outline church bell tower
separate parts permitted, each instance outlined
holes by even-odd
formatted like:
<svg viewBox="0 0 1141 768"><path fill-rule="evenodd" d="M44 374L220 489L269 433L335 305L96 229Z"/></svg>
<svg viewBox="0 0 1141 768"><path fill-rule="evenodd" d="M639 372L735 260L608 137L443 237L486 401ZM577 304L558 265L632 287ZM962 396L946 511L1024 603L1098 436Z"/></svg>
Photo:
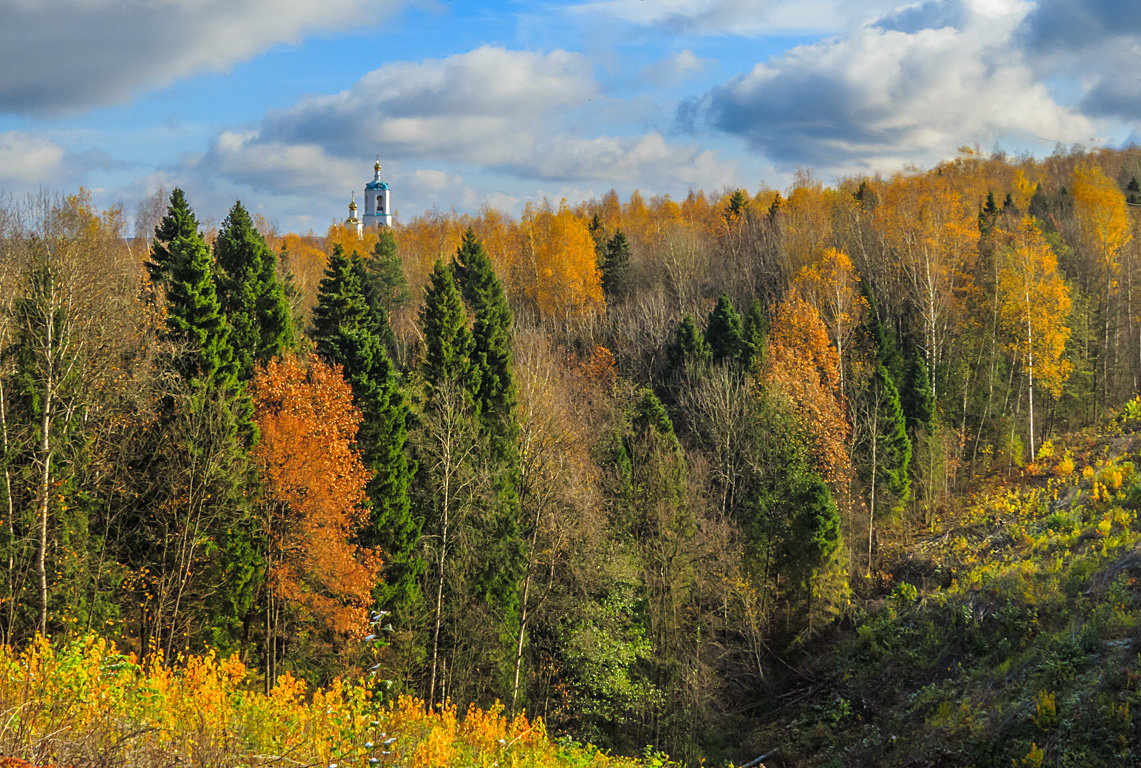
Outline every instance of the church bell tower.
<svg viewBox="0 0 1141 768"><path fill-rule="evenodd" d="M374 229L392 226L392 213L389 184L381 179L381 166L378 155L374 168L374 179L365 185L365 209L362 219L364 228Z"/></svg>

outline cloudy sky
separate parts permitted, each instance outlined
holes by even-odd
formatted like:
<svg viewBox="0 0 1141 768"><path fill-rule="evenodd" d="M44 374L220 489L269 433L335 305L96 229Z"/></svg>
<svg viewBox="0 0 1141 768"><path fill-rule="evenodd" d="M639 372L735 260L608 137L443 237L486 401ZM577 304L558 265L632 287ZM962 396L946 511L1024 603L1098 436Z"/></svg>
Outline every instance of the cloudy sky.
<svg viewBox="0 0 1141 768"><path fill-rule="evenodd" d="M407 219L434 207L474 212L485 203L516 212L530 199L582 200L613 189L683 197L692 188L785 186L798 168L810 168L827 181L851 173L930 165L965 144L1014 152L1049 153L1057 144L1122 145L1141 133L1141 20L1133 0L932 0L904 6L892 0L580 0L572 2L440 0L0 0L0 192L92 190L101 205L121 200L129 208L158 187L182 186L202 218L220 220L236 197L289 231L321 230L345 215L349 192L363 187L379 152L398 215Z"/></svg>

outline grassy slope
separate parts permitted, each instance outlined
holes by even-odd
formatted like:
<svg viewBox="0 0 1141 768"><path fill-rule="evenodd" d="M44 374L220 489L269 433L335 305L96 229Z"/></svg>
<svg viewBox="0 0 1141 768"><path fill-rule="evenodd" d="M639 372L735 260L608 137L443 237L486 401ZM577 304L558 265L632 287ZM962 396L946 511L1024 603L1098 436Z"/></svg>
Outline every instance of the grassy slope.
<svg viewBox="0 0 1141 768"><path fill-rule="evenodd" d="M767 766L1066 766L1137 765L1141 759L1141 524L1141 408L1136 401L1104 432L1074 437L1015 481L992 482L949 518L889 560L893 586L861 616L821 644L807 667L810 681L800 680L777 694L751 742L780 750Z"/></svg>

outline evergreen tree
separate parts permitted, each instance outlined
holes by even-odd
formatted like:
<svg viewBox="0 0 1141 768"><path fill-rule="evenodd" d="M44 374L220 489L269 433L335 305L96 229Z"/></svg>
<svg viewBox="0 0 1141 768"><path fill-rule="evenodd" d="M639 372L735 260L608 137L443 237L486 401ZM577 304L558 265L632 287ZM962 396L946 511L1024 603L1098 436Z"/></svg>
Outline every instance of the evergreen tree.
<svg viewBox="0 0 1141 768"><path fill-rule="evenodd" d="M790 502L793 510L789 532L781 551L782 569L795 587L797 594L793 596L793 605L800 603L805 606L806 630L809 634L815 632L824 618L833 614L849 592L843 556L840 514L828 485L817 474L809 472L801 476Z"/></svg>
<svg viewBox="0 0 1141 768"><path fill-rule="evenodd" d="M174 259L170 246L180 237L191 239L199 235L198 223L186 200L184 193L180 188L175 188L171 193L168 211L155 230L150 259L144 264L153 284L157 286L167 281L170 277Z"/></svg>
<svg viewBox="0 0 1141 768"><path fill-rule="evenodd" d="M513 335L513 317L502 286L481 243L470 228L464 234L452 265L463 294L475 318L472 333L471 364L479 372L476 402L484 445L480 447L491 479L490 493L483 503L483 525L475 532L478 547L484 556L473 583L477 596L502 617L500 636L506 646L517 635L519 589L524 563L524 549L520 522L518 429L512 343ZM497 665L506 669L498 658Z"/></svg>
<svg viewBox="0 0 1141 768"><path fill-rule="evenodd" d="M606 246L601 268L601 281L604 294L610 303L620 301L628 295L630 290L630 249L627 239L621 230L617 230Z"/></svg>
<svg viewBox="0 0 1141 768"><path fill-rule="evenodd" d="M743 190L739 189L733 192L728 201L722 215L727 223L731 223L735 221L743 215L747 208L748 198Z"/></svg>
<svg viewBox="0 0 1141 768"><path fill-rule="evenodd" d="M675 377L687 374L697 375L712 362L712 355L709 345L702 336L692 316L686 314L676 328L674 337L666 349L670 376Z"/></svg>
<svg viewBox="0 0 1141 768"><path fill-rule="evenodd" d="M760 300L755 298L752 302L744 320L742 336L744 347L743 352L748 356L747 367L754 370L758 367L763 358L767 343L768 327L768 321L761 304Z"/></svg>
<svg viewBox="0 0 1141 768"><path fill-rule="evenodd" d="M588 225L588 229L595 245L596 258L599 269L601 270L608 241L603 223L597 213L594 213Z"/></svg>
<svg viewBox="0 0 1141 768"><path fill-rule="evenodd" d="M478 414L476 395L479 391L479 368L471 363L472 338L466 322L466 314L461 294L456 284L452 268L442 260L436 261L420 312L420 324L425 342L425 351L421 366L426 392L426 399L430 405L440 388L449 385L459 386L471 399L474 412Z"/></svg>
<svg viewBox="0 0 1141 768"><path fill-rule="evenodd" d="M155 463L160 474L185 461L184 457L213 457L203 464L217 470L202 476L179 476L177 482L186 483L188 506L196 509L194 514L211 523L197 534L209 537L208 558L197 567L221 595L202 606L209 618L206 624L214 646L228 650L239 643L257 588L257 577L262 571L260 533L252 517L248 502L249 463L244 450L256 440L251 401L245 394L232 344L232 330L219 302L210 254L200 234L178 232L166 245L161 259L166 275L166 338L176 346L172 365L185 384L182 397L168 400L163 426L172 449L165 462ZM166 220L184 226L194 219L181 194L173 195L171 209L155 233L162 236ZM175 519L173 530L191 523ZM154 542L161 551L168 543ZM184 466L195 467L193 459Z"/></svg>
<svg viewBox="0 0 1141 768"><path fill-rule="evenodd" d="M357 262L359 279L367 303L374 314L379 329L390 355L394 356L396 352L396 340L389 321L392 312L408 304L411 294L399 260L395 238L391 230L386 227L379 230L378 239L371 254Z"/></svg>
<svg viewBox="0 0 1141 768"><path fill-rule="evenodd" d="M231 329L218 300L207 247L198 234L188 237L179 234L169 245L170 275L167 290L166 337L180 345L174 364L175 369L185 380L233 395L239 392L238 372L231 340Z"/></svg>
<svg viewBox="0 0 1141 768"><path fill-rule="evenodd" d="M453 263L453 270L457 274L462 292L475 318L472 334L471 362L479 370L478 407L484 427L498 443L511 443L517 432L514 414L516 399L512 350L513 316L504 291L481 244L470 228L465 232ZM506 445L497 445L495 450L502 452Z"/></svg>
<svg viewBox="0 0 1141 768"><path fill-rule="evenodd" d="M705 338L711 351L713 363L720 364L727 361L731 363L747 362L750 352L746 347L742 334L740 318L727 294L722 293L709 317Z"/></svg>
<svg viewBox="0 0 1141 768"><path fill-rule="evenodd" d="M1141 184L1135 176L1131 176L1130 180L1126 188L1126 202L1130 205L1141 205Z"/></svg>
<svg viewBox="0 0 1141 768"><path fill-rule="evenodd" d="M327 361L341 365L344 377L352 389L354 403L361 412L363 420L355 441L363 460L373 474L366 490L370 503L370 525L358 535L362 546L381 547L385 558L385 578L373 592L379 605L394 612L399 622L410 621L420 602L419 579L426 565L418 552L420 525L411 513L410 480L412 472L405 450L409 414L406 396L397 378L395 367L386 352L383 336L388 327L385 316L369 304L360 282L359 260L345 255L340 245L336 245L321 283L314 318L313 337L319 352Z"/></svg>
<svg viewBox="0 0 1141 768"><path fill-rule="evenodd" d="M980 211L978 217L978 228L980 232L985 235L993 228L999 212L999 209L992 190L988 192L984 205L980 207Z"/></svg>
<svg viewBox="0 0 1141 768"><path fill-rule="evenodd" d="M291 343L293 335L292 318L283 287L277 277L276 259L240 202L236 202L222 226L214 245L216 283L220 303L232 328L231 341L235 353L239 377L246 382L252 377L255 363L265 364Z"/></svg>
<svg viewBox="0 0 1141 768"><path fill-rule="evenodd" d="M865 325L873 353L880 364L884 366L894 383L905 381L907 366L895 334L890 327L884 324L880 319L877 302L866 282L861 281L861 293L867 303L868 309Z"/></svg>
<svg viewBox="0 0 1141 768"><path fill-rule="evenodd" d="M921 354L912 354L906 374L906 384L901 400L907 419L908 429L914 433L918 430L929 430L935 418L935 400L930 383L929 372Z"/></svg>

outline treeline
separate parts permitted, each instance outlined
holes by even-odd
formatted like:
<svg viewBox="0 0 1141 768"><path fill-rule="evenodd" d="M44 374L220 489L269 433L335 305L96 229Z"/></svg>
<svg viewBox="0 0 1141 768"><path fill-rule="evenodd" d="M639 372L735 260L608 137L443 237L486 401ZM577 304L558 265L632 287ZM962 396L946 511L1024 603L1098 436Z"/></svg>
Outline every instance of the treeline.
<svg viewBox="0 0 1141 768"><path fill-rule="evenodd" d="M435 213L363 238L336 226L323 238L275 234L236 204L208 244L182 192L139 206L135 236L128 238L121 208L97 212L85 196L6 205L0 213L0 437L2 441L0 627L6 642L95 630L138 652L213 649L236 653L269 684L284 670L321 682L335 675L368 676L383 694L417 693L431 705L503 702L580 738L632 753L648 744L682 758L745 757L738 737L776 677L795 673L796 657L824 629L882 586L885 554L932 522L974 478L1031 463L1052 434L1088 424L1137 391L1141 360L1137 160L1133 153L1070 151L1039 161L967 153L928 172L847 180L830 189L805 174L789 190L620 201L615 193L579 206L529 206L518 220L489 209L474 217Z"/></svg>

